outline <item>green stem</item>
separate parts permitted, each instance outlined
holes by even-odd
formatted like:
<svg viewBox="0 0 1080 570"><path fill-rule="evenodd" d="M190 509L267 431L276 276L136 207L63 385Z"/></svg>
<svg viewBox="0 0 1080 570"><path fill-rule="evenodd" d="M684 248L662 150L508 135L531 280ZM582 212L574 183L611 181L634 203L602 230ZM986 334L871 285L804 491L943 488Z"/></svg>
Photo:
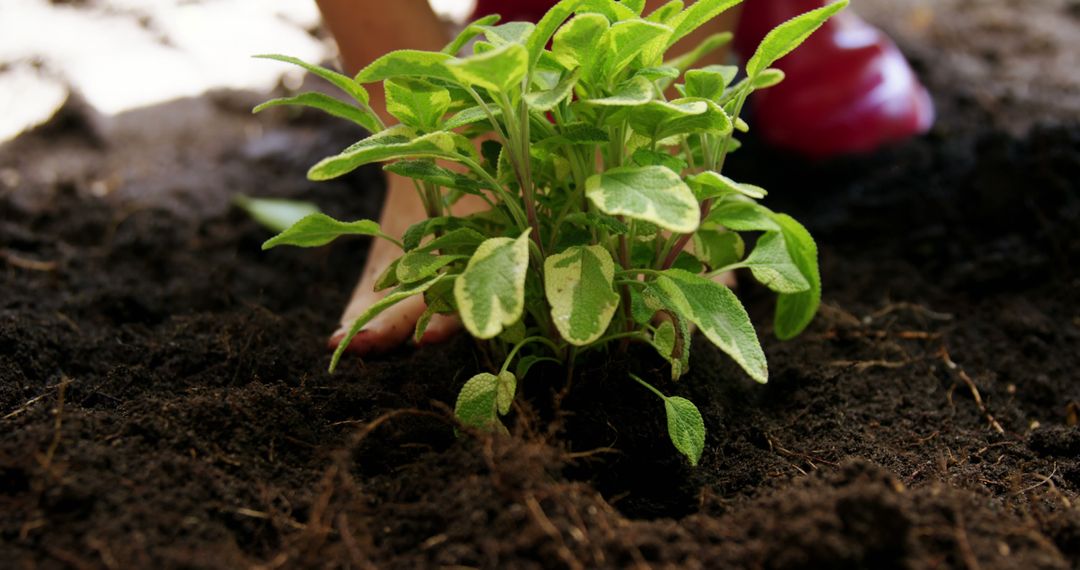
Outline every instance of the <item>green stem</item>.
<svg viewBox="0 0 1080 570"><path fill-rule="evenodd" d="M518 352L527 344L536 342L544 344L551 348L556 354L561 354L561 349L553 342L543 336L532 336L524 339L515 345L506 358L500 370L500 374L507 371L511 362Z"/></svg>
<svg viewBox="0 0 1080 570"><path fill-rule="evenodd" d="M663 400L667 402L668 397L651 385L643 380L639 377L632 373L627 374L634 380L655 394Z"/></svg>

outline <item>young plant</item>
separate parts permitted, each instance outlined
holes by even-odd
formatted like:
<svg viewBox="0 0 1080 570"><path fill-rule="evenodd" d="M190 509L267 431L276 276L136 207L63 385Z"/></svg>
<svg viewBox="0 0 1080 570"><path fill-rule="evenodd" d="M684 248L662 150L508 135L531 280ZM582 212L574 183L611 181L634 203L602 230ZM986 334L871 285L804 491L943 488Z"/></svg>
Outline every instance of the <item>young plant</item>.
<svg viewBox="0 0 1080 570"><path fill-rule="evenodd" d="M601 349L625 350L630 341L650 345L669 362L673 381L688 371L692 326L760 383L768 379L767 363L749 316L734 293L713 278L740 267L779 295L773 328L780 339L793 338L807 326L819 306L820 288L816 246L806 229L792 218L759 204L766 191L721 174L728 155L739 147L734 134L749 129L739 115L749 94L781 82L784 73L770 67L848 3L842 0L786 22L769 33L747 63L742 79L734 66L691 67L699 58L729 41L730 34L714 35L683 56L665 58L672 45L741 0L699 0L687 7L675 0L643 17L644 0L561 0L537 24L518 22L496 25L497 16L473 22L441 52L393 51L371 63L353 78L282 56L263 56L298 64L333 83L354 99L352 105L314 92L268 102L255 109L284 104L314 107L356 123L375 133L310 168L310 180L332 179L369 163L386 162L385 171L411 178L429 216L408 229L400 240L382 233L374 221L341 222L321 214L309 214L263 245L320 246L342 235L370 235L393 241L404 252L378 279L377 288L391 292L356 319L332 357L332 371L352 339L376 314L409 297L422 294L427 305L414 330L418 339L434 314L456 314L501 368L469 379L462 388L455 407L463 424L505 431L499 417L509 413L519 380L540 360L554 360L569 367L586 352ZM695 465L704 449L705 427L698 409L685 398L667 396L634 374L631 378L664 401L671 441ZM383 82L387 112L400 122L387 127L371 109L364 84ZM491 209L474 215L455 216L451 208L464 195L480 196ZM747 253L745 234L755 235L754 247ZM472 41L472 55L455 56Z"/></svg>

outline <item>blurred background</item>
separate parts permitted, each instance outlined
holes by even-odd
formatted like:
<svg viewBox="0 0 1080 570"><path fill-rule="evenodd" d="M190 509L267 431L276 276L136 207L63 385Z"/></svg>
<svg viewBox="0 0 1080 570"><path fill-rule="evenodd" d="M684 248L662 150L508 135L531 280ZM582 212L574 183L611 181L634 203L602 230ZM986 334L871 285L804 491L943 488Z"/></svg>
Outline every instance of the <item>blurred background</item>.
<svg viewBox="0 0 1080 570"><path fill-rule="evenodd" d="M1 0L0 5L0 143L51 117L73 91L79 94L94 109L106 116L174 99L198 95L214 89L246 89L267 92L283 81L287 87L298 87L302 70L250 59L254 53L285 53L311 62L333 59L337 47L320 29L320 18L314 0ZM431 0L432 7L447 20L462 20L472 11L475 0Z"/></svg>

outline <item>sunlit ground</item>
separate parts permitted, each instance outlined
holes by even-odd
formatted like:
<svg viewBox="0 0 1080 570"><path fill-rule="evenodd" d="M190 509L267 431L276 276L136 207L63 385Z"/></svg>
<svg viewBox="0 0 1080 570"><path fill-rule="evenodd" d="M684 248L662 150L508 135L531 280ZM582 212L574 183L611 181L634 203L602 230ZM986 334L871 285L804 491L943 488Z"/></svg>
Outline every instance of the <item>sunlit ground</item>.
<svg viewBox="0 0 1080 570"><path fill-rule="evenodd" d="M283 80L288 84L298 83L302 72L274 62L250 59L251 54L284 53L315 62L334 56L333 41L320 40L313 32L318 28L319 16L314 0L88 0L84 1L0 0L0 142L48 119L73 91L80 93L87 103L106 116L219 88L269 90ZM473 0L430 0L441 16L460 20L470 12Z"/></svg>

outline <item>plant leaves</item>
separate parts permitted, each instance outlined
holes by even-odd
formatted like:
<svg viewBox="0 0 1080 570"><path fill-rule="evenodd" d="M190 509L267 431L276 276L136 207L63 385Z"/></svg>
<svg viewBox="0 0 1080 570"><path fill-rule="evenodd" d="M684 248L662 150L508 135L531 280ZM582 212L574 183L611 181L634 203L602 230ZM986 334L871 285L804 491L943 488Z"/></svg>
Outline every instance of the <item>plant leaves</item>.
<svg viewBox="0 0 1080 570"><path fill-rule="evenodd" d="M422 293L447 275L439 274L427 280L400 286L370 306L353 323L336 349L331 359L329 371L334 372L342 356L354 337L358 334L363 327L381 312L407 298Z"/></svg>
<svg viewBox="0 0 1080 570"><path fill-rule="evenodd" d="M712 270L716 270L740 262L745 254L745 245L738 233L730 231L720 231L704 229L699 229L694 235L692 243L695 255Z"/></svg>
<svg viewBox="0 0 1080 570"><path fill-rule="evenodd" d="M621 107L636 107L652 100L654 93L654 87L650 81L642 77L635 77L620 85L610 96L586 100L583 102L594 105Z"/></svg>
<svg viewBox="0 0 1080 570"><path fill-rule="evenodd" d="M617 167L591 177L586 181L586 196L600 210L611 215L621 215L650 222L669 230L680 233L690 233L698 228L700 217L699 207L691 191L675 172L663 166L648 166L644 167Z"/></svg>
<svg viewBox="0 0 1080 570"><path fill-rule="evenodd" d="M592 13L578 14L556 31L552 40L552 54L557 61L568 69L582 68L587 71L585 77L591 80L596 78L592 73L597 56L603 52L599 47L606 31L610 26L609 20L600 14Z"/></svg>
<svg viewBox="0 0 1080 570"><path fill-rule="evenodd" d="M755 52L746 63L745 68L747 76L751 78L756 77L778 60L786 55L796 48L832 16L847 6L850 0L839 0L835 2L797 16L781 24L770 31L763 39Z"/></svg>
<svg viewBox="0 0 1080 570"><path fill-rule="evenodd" d="M665 23L684 9L684 3L680 0L672 0L659 7L649 14L646 18L649 21L661 23Z"/></svg>
<svg viewBox="0 0 1080 570"><path fill-rule="evenodd" d="M524 45L535 29L535 25L530 22L515 21L493 26L484 26L483 30L486 38L493 46L498 47L511 43L518 43Z"/></svg>
<svg viewBox="0 0 1080 570"><path fill-rule="evenodd" d="M455 414L462 424L479 429L506 432L506 427L498 420L498 415L507 413L516 391L516 379L511 372L502 372L498 376L488 373L480 373L469 379L462 388L455 403Z"/></svg>
<svg viewBox="0 0 1080 570"><path fill-rule="evenodd" d="M443 129L450 130L483 121L489 121L488 111L494 117L499 118L502 114L501 108L489 106L487 110L477 105L472 107L465 108L445 121L443 125Z"/></svg>
<svg viewBox="0 0 1080 570"><path fill-rule="evenodd" d="M289 245L301 247L317 247L329 243L338 237L348 235L357 235L374 236L390 238L380 231L379 224L371 220L360 220L352 222L341 222L321 213L313 213L302 218L285 230L263 243L262 249L266 250L281 245Z"/></svg>
<svg viewBox="0 0 1080 570"><path fill-rule="evenodd" d="M685 74L685 95L692 97L699 97L717 102L725 90L737 74L738 68L734 66L711 65L703 68L687 70Z"/></svg>
<svg viewBox="0 0 1080 570"><path fill-rule="evenodd" d="M671 397L665 397L664 402L669 436L676 449L688 458L692 466L696 466L699 462L704 449L705 439L705 427L703 418L696 406L690 401L682 397L675 396Z"/></svg>
<svg viewBox="0 0 1080 570"><path fill-rule="evenodd" d="M671 46L723 12L743 1L741 0L698 0L665 23L674 28L673 33L668 41L668 46Z"/></svg>
<svg viewBox="0 0 1080 570"><path fill-rule="evenodd" d="M529 93L525 95L525 99L531 109L537 111L549 111L558 105L570 95L580 76L580 69L576 69L575 71L568 75L553 88L549 90Z"/></svg>
<svg viewBox="0 0 1080 570"><path fill-rule="evenodd" d="M399 125L365 139L347 148L338 155L325 158L312 167L308 172L308 178L315 181L331 179L341 176L365 164L399 158L410 158L427 157L460 160L463 144L471 148L471 144L456 133L439 131L412 138L413 133L405 127Z"/></svg>
<svg viewBox="0 0 1080 570"><path fill-rule="evenodd" d="M536 364L547 361L557 364L563 364L560 360L550 357L542 357L535 355L528 355L519 359L515 369L516 378L525 378L532 367Z"/></svg>
<svg viewBox="0 0 1080 570"><path fill-rule="evenodd" d="M727 354L754 379L762 383L767 382L768 376L767 363L756 333L742 304L730 289L710 279L679 270L669 269L656 279L657 290L665 296L665 302L676 308L676 312L693 322L711 342Z"/></svg>
<svg viewBox="0 0 1080 570"><path fill-rule="evenodd" d="M442 268L458 260L467 259L468 255L439 255L426 251L415 251L404 254L398 261L396 268L397 280L401 283L409 283L430 277L438 272Z"/></svg>
<svg viewBox="0 0 1080 570"><path fill-rule="evenodd" d="M734 194L741 194L750 198L757 199L764 198L767 194L762 188L748 184L739 183L722 174L712 171L706 171L688 177L686 181L693 190L696 197L699 201Z"/></svg>
<svg viewBox="0 0 1080 570"><path fill-rule="evenodd" d="M526 46L528 54L528 70L535 68L543 53L546 45L566 19L582 4L582 0L561 0L547 11L537 24L533 32L526 42Z"/></svg>
<svg viewBox="0 0 1080 570"><path fill-rule="evenodd" d="M685 98L670 102L662 101L652 101L629 110L627 119L634 131L653 140L659 141L677 135L697 133L707 133L723 136L731 132L732 126L727 114L716 104L706 99Z"/></svg>
<svg viewBox="0 0 1080 570"><path fill-rule="evenodd" d="M428 131L435 130L442 118L450 107L451 101L449 90L430 82L414 78L397 78L385 80L384 85L387 112L407 126Z"/></svg>
<svg viewBox="0 0 1080 570"><path fill-rule="evenodd" d="M492 14L478 19L467 26L448 44L443 48L442 52L451 56L456 56L461 49L471 40L484 32L484 27L492 25L498 22L501 17L497 14Z"/></svg>
<svg viewBox="0 0 1080 570"><path fill-rule="evenodd" d="M780 231L780 227L773 217L772 212L756 203L740 200L727 199L715 204L706 219L707 223L714 224L719 224L730 230L739 231Z"/></svg>
<svg viewBox="0 0 1080 570"><path fill-rule="evenodd" d="M588 345L602 336L610 323L619 302L619 296L613 289L615 264L609 252L600 245L574 246L545 260L544 283L553 321L563 338L571 344L578 346Z"/></svg>
<svg viewBox="0 0 1080 570"><path fill-rule="evenodd" d="M406 177L425 182L431 183L437 186L462 190L471 193L479 192L481 184L468 176L439 166L432 160L418 159L420 160L401 160L384 166L383 170Z"/></svg>
<svg viewBox="0 0 1080 570"><path fill-rule="evenodd" d="M667 39L672 34L672 29L665 25L638 19L616 22L606 32L604 41L607 47L604 53L603 76L609 79L613 78L625 69L633 61L641 55L647 64L659 58Z"/></svg>
<svg viewBox="0 0 1080 570"><path fill-rule="evenodd" d="M425 309L417 319L413 335L413 342L419 345L432 318L437 314L453 314L457 311L453 301L453 283L455 279L444 279L435 284L424 293Z"/></svg>
<svg viewBox="0 0 1080 570"><path fill-rule="evenodd" d="M608 18L613 23L625 20L636 18L637 16L632 9L614 0L583 0L577 10L580 13L592 12L601 14Z"/></svg>
<svg viewBox="0 0 1080 570"><path fill-rule="evenodd" d="M788 252L811 287L806 291L792 294L781 294L778 299L774 324L775 335L782 340L793 338L802 332L812 320L818 309L821 297L821 280L818 262L817 246L809 233L799 222L784 214L775 214L774 219L781 227Z"/></svg>
<svg viewBox="0 0 1080 570"><path fill-rule="evenodd" d="M262 103L253 109L252 113L258 113L268 108L279 106L300 106L318 109L333 116L351 121L371 132L377 132L383 129L377 117L370 111L343 102L335 98L322 93L314 92L306 92L295 96L272 99Z"/></svg>
<svg viewBox="0 0 1080 570"><path fill-rule="evenodd" d="M530 231L526 230L516 239L500 237L488 239L479 246L455 284L455 297L463 323L468 331L476 338L487 339L497 336L504 328L519 319L525 307L524 289L529 260L528 237Z"/></svg>
<svg viewBox="0 0 1080 570"><path fill-rule="evenodd" d="M754 249L741 265L748 267L758 281L773 291L780 293L799 293L810 289L810 284L802 274L800 269L789 254L783 235L779 232L766 232L758 240Z"/></svg>
<svg viewBox="0 0 1080 570"><path fill-rule="evenodd" d="M354 80L338 72L319 66L308 63L293 57L276 54L263 54L252 57L263 59L268 59L288 63L299 66L311 73L318 76L331 83L348 94L362 104L367 105L370 97L364 87Z"/></svg>
<svg viewBox="0 0 1080 570"><path fill-rule="evenodd" d="M388 53L380 57L360 71L355 78L356 82L366 84L401 77L426 78L436 78L456 82L456 78L450 71L446 64L454 59L451 55L439 52L431 52L416 50L396 50Z"/></svg>
<svg viewBox="0 0 1080 570"><path fill-rule="evenodd" d="M486 52L448 62L447 66L457 80L462 83L487 89L493 92L506 92L519 83L528 71L528 52L523 45L516 43L509 43Z"/></svg>
<svg viewBox="0 0 1080 570"><path fill-rule="evenodd" d="M305 216L319 212L319 208L313 203L301 201L271 198L252 198L242 194L234 195L233 201L236 205L246 211L257 223L274 232L282 232Z"/></svg>

